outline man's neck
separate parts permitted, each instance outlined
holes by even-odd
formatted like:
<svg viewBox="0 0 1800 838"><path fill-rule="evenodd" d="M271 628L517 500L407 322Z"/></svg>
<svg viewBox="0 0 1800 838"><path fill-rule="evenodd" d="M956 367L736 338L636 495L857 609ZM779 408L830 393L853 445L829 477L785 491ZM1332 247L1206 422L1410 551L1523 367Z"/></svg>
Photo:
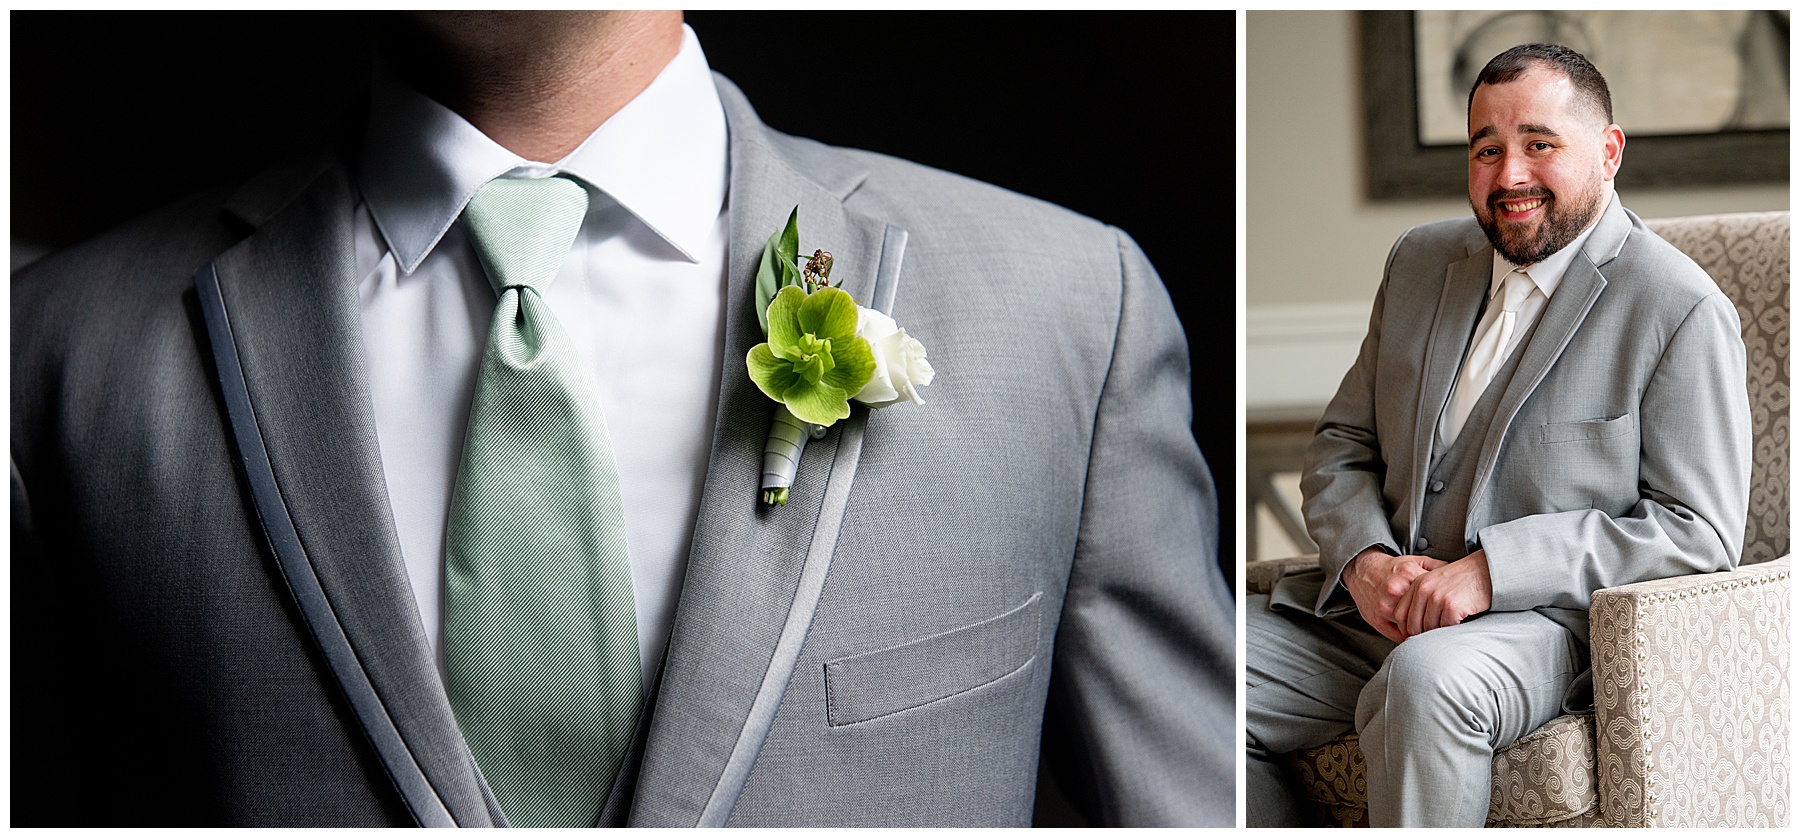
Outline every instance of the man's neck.
<svg viewBox="0 0 1800 838"><path fill-rule="evenodd" d="M650 84L680 49L682 17L679 11L610 11L606 12L456 12L412 13L389 19L382 32L382 50L398 74L413 87L450 108L500 145L529 160L550 163L561 159Z"/></svg>

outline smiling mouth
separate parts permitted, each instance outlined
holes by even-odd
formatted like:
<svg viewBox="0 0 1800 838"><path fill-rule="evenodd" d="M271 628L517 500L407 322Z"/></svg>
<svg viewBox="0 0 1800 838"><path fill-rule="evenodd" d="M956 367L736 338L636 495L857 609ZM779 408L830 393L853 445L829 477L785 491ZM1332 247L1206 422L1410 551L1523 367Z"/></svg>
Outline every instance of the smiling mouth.
<svg viewBox="0 0 1800 838"><path fill-rule="evenodd" d="M1500 208L1511 214L1522 214L1537 209L1545 203L1545 199L1540 196L1526 199L1514 201L1498 201Z"/></svg>

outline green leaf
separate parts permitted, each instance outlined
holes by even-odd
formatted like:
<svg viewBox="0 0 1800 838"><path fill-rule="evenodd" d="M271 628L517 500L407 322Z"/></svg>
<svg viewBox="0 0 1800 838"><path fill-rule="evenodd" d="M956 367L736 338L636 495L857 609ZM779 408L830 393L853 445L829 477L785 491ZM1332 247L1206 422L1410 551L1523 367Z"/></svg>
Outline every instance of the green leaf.
<svg viewBox="0 0 1800 838"><path fill-rule="evenodd" d="M802 275L796 264L798 252L798 238L797 221L798 205L791 212L785 227L781 233L776 249L776 256L781 272L780 283L781 287L797 286L802 284Z"/></svg>
<svg viewBox="0 0 1800 838"><path fill-rule="evenodd" d="M853 396L860 391L872 378L876 368L872 347L866 339L853 335L847 339L839 339L832 342L833 367L820 377L820 383L839 389Z"/></svg>
<svg viewBox="0 0 1800 838"><path fill-rule="evenodd" d="M775 354L793 360L799 360L800 339L803 333L800 323L800 315L808 296L801 288L790 286L781 289L770 304L766 314L769 324L768 334L769 342Z"/></svg>
<svg viewBox="0 0 1800 838"><path fill-rule="evenodd" d="M807 296L798 314L799 329L803 332L812 333L821 339L840 340L855 335L858 318L857 306L848 293L836 288L824 288Z"/></svg>
<svg viewBox="0 0 1800 838"><path fill-rule="evenodd" d="M754 297L759 323L766 337L769 332L768 307L780 288L801 285L802 275L795 265L798 249L797 204L792 211L784 229L770 236L766 243L757 269Z"/></svg>
<svg viewBox="0 0 1800 838"><path fill-rule="evenodd" d="M748 354L746 361L749 375L753 381L767 396L779 402L789 390L802 381L791 362L775 357L768 343L756 345Z"/></svg>
<svg viewBox="0 0 1800 838"><path fill-rule="evenodd" d="M823 384L811 384L802 379L786 392L781 400L798 419L817 425L828 426L849 416L848 396L843 390Z"/></svg>
<svg viewBox="0 0 1800 838"><path fill-rule="evenodd" d="M766 337L769 329L767 312L769 305L780 287L780 273L776 267L776 253L778 234L772 234L765 244L757 272L755 286L755 306L760 325Z"/></svg>

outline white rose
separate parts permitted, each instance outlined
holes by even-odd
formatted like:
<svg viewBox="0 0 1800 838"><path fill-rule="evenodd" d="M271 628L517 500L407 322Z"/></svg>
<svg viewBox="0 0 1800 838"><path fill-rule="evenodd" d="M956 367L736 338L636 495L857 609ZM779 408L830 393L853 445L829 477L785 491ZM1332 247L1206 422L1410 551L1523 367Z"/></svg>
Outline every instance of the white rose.
<svg viewBox="0 0 1800 838"><path fill-rule="evenodd" d="M906 334L891 317L871 309L859 307L857 334L868 341L872 349L876 366L872 379L852 398L872 408L882 408L906 399L915 404L924 404L915 387L930 385L935 371L926 359L926 349L920 342Z"/></svg>

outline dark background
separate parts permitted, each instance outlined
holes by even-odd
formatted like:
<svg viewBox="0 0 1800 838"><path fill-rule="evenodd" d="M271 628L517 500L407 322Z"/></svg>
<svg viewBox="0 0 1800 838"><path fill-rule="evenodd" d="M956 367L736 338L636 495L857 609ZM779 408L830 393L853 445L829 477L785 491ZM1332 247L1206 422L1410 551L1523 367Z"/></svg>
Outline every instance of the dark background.
<svg viewBox="0 0 1800 838"><path fill-rule="evenodd" d="M1157 266L1188 334L1193 369L1194 429L1221 496L1221 565L1230 581L1235 563L1235 26L1233 13L1095 14L693 13L688 15L713 68L736 81L771 127L831 143L879 151L980 179L1068 207L1127 230ZM357 13L16 13L12 14L12 231L14 260L64 247L201 187L246 176L286 151L308 147L362 118L353 107L367 83L376 19ZM1039 820L1070 824L1066 810L1044 811Z"/></svg>

